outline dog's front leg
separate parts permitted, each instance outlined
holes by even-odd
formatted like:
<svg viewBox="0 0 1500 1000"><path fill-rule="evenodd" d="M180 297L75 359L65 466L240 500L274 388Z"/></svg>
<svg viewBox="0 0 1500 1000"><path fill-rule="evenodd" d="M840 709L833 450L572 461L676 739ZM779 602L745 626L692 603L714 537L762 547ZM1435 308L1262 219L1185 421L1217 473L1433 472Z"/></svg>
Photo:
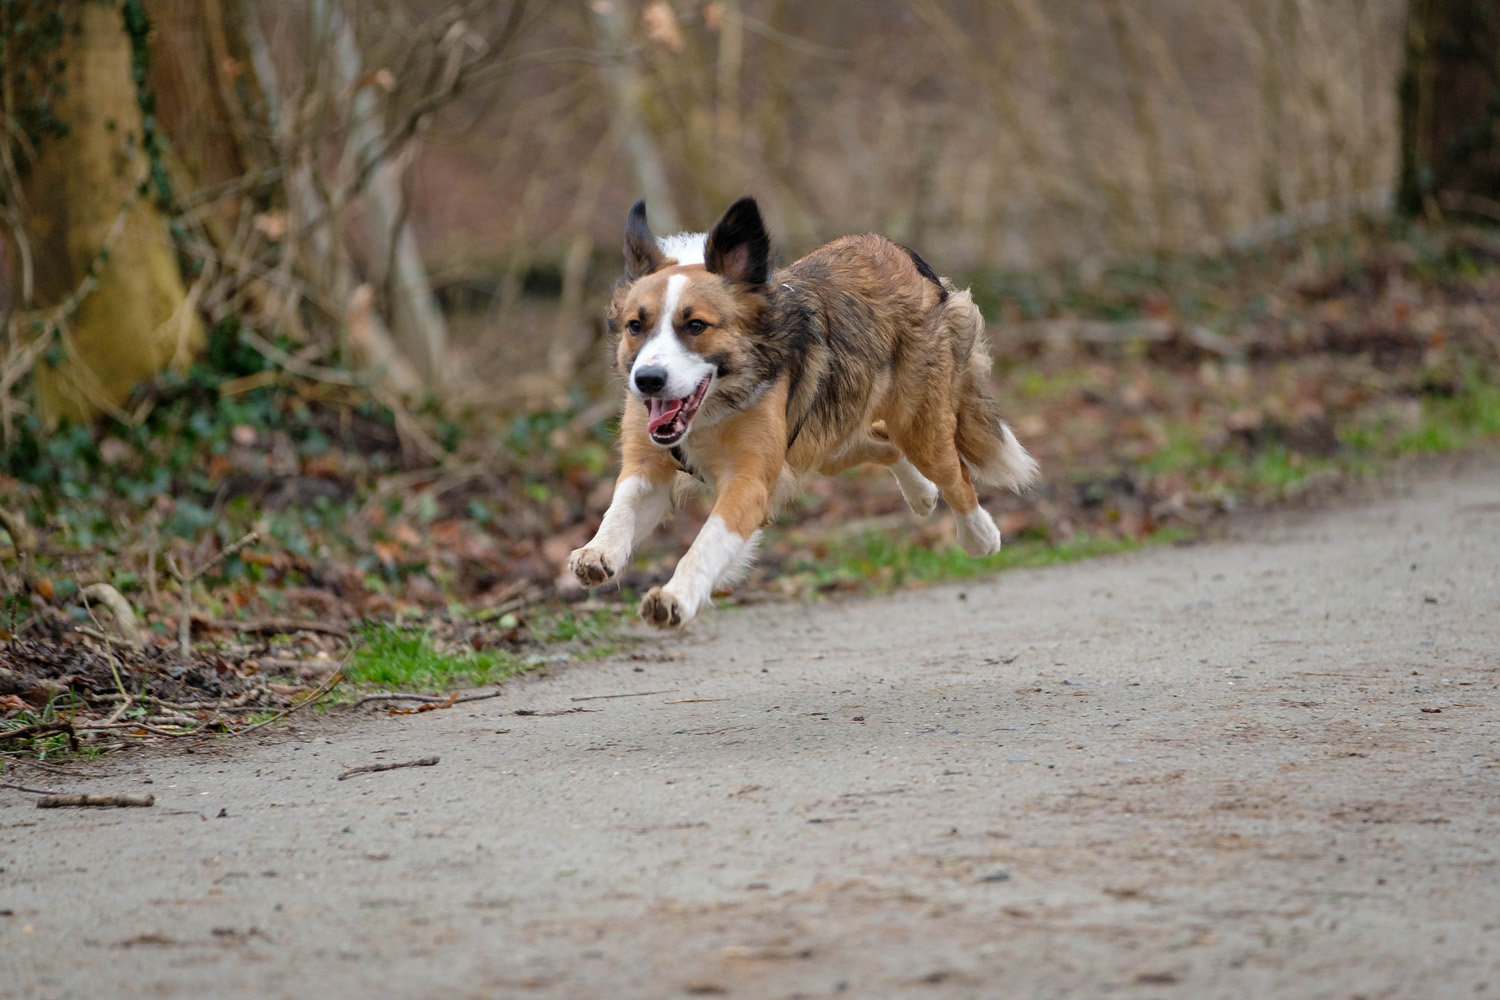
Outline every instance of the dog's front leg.
<svg viewBox="0 0 1500 1000"><path fill-rule="evenodd" d="M652 588L641 601L640 615L648 623L664 629L678 628L690 621L708 601L716 582L722 578L753 549L755 534L769 516L773 485L780 470L778 466L768 477L758 472L733 478L726 484L707 521L665 585Z"/></svg>
<svg viewBox="0 0 1500 1000"><path fill-rule="evenodd" d="M672 470L657 470L653 476L634 471L622 474L597 533L587 545L571 553L568 565L570 570L585 587L599 586L615 578L626 566L634 549L660 522L671 503Z"/></svg>

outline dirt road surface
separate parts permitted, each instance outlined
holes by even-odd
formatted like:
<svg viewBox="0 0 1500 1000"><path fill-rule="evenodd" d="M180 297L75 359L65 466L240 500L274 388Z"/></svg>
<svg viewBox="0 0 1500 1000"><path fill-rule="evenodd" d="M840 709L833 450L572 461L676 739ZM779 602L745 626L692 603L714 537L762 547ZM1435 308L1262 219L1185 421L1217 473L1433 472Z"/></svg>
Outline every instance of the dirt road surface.
<svg viewBox="0 0 1500 1000"><path fill-rule="evenodd" d="M1412 475L1408 482L1332 509L1254 517L1219 541L856 601L761 606L712 614L683 639L652 639L631 657L573 666L509 687L501 697L422 715L311 719L189 754L179 746L88 764L91 778L33 777L70 791L154 792L151 810L35 810L32 796L0 790L0 997L794 997L1461 998L1500 997L1500 459L1494 453ZM347 767L430 756L440 764L335 779Z"/></svg>

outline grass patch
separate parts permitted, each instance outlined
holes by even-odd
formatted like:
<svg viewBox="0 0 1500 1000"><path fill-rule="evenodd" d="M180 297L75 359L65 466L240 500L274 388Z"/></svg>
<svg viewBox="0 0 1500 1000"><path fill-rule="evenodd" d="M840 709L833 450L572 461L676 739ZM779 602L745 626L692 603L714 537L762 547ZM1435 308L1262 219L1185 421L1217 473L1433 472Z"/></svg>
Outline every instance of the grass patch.
<svg viewBox="0 0 1500 1000"><path fill-rule="evenodd" d="M883 591L910 585L969 579L1011 569L1047 566L1135 550L1145 546L1183 540L1191 534L1183 528L1166 528L1139 539L1079 535L1059 543L1035 538L1018 540L993 556L977 560L950 546L936 549L878 532L870 532L832 546L826 557L815 563L803 563L793 567L817 589L849 588L870 591Z"/></svg>
<svg viewBox="0 0 1500 1000"><path fill-rule="evenodd" d="M360 631L361 644L352 657L345 673L349 682L401 690L434 692L495 684L529 671L542 669L546 662L564 656L577 660L595 659L615 652L619 645L618 627L630 617L623 607L582 611L566 606L545 606L528 612L524 626L526 639L518 641L517 648L471 649L462 638L444 638L432 628L368 622ZM452 632L461 636L465 631L460 621Z"/></svg>
<svg viewBox="0 0 1500 1000"><path fill-rule="evenodd" d="M456 688L481 686L505 680L541 666L539 661L530 661L515 653L497 650L460 650L440 648L428 629L407 628L381 623L366 626L362 631L363 642L352 658L345 673L348 681L394 689L418 691L448 691Z"/></svg>
<svg viewBox="0 0 1500 1000"><path fill-rule="evenodd" d="M1458 392L1450 397L1430 397L1424 400L1421 417L1417 426L1396 437L1393 450L1397 455L1438 453L1462 449L1489 437L1500 435L1500 386L1485 381L1476 373L1468 372Z"/></svg>

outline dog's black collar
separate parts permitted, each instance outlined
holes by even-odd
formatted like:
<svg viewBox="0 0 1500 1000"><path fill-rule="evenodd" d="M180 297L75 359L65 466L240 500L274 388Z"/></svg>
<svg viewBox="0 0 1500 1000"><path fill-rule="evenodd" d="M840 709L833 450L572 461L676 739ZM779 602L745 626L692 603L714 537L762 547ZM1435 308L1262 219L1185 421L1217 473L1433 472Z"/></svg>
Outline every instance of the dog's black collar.
<svg viewBox="0 0 1500 1000"><path fill-rule="evenodd" d="M685 473L702 482L703 478L686 460L685 455L680 445L674 445L669 449L669 453L675 461L678 468L681 472Z"/></svg>

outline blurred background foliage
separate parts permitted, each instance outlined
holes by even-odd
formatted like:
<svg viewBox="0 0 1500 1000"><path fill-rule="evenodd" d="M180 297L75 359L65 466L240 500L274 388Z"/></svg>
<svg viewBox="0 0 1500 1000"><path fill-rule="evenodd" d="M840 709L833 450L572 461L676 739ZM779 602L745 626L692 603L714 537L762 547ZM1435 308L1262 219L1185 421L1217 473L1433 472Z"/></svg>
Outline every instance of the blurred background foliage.
<svg viewBox="0 0 1500 1000"><path fill-rule="evenodd" d="M1390 206L1399 168L1397 89L1408 16L1402 0L1057 0L879 0L855 5L683 0L497 3L396 0L380 3L131 0L124 12L142 18L140 101L151 127L139 148L140 172L154 177L201 314L249 316L265 335L324 342L322 361L380 366L399 391L441 390L446 401L554 405L578 379L597 379L599 292L614 279L623 208L644 193L659 230L706 227L734 196L755 192L788 259L846 231L876 230L918 247L948 274L1039 285L1044 297L1017 295L1023 315L1042 314L1065 282L1097 287L1112 266L1239 253L1319 227L1348 227ZM13 86L6 204L15 237L29 233L27 159L48 172L46 122L69 98L47 94L48 70L25 71L27 53L57 58L68 34L43 23L98 4L7 3ZM8 271L45 251L11 242ZM448 319L423 304L426 279ZM10 307L29 301L12 273Z"/></svg>

